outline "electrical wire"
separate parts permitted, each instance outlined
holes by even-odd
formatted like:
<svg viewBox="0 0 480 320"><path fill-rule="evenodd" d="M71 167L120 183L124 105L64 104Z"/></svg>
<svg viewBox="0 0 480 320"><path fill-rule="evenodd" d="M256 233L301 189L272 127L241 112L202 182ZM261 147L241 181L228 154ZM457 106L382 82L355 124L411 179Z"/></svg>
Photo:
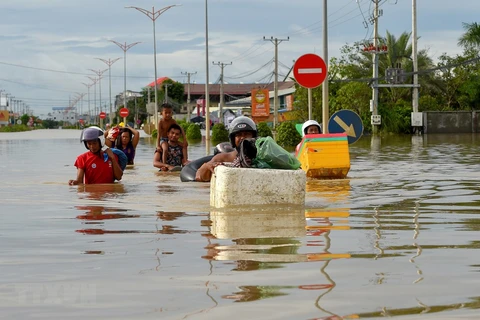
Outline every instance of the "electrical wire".
<svg viewBox="0 0 480 320"><path fill-rule="evenodd" d="M274 58L271 58L270 60L258 68L254 70L248 71L234 76L226 77L224 78L233 79L239 79L247 77L252 75L256 73L270 64L274 61Z"/></svg>

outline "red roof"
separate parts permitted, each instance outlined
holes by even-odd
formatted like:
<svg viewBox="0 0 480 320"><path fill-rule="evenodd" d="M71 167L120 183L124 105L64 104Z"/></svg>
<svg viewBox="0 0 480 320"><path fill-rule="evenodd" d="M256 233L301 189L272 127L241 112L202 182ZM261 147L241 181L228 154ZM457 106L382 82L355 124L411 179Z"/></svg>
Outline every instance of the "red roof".
<svg viewBox="0 0 480 320"><path fill-rule="evenodd" d="M162 77L158 78L156 82L157 82L157 87L161 85L165 80L169 80L171 78L165 77ZM156 86L154 81L149 84L146 86L152 87Z"/></svg>

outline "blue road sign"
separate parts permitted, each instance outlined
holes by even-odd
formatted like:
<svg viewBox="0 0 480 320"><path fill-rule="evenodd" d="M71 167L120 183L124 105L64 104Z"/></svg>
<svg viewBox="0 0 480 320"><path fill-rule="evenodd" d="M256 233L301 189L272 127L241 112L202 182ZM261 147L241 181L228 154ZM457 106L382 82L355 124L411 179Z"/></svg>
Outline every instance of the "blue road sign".
<svg viewBox="0 0 480 320"><path fill-rule="evenodd" d="M351 110L340 110L332 115L328 123L328 133L346 133L347 135L348 143L351 144L357 141L363 134L363 124L359 115Z"/></svg>

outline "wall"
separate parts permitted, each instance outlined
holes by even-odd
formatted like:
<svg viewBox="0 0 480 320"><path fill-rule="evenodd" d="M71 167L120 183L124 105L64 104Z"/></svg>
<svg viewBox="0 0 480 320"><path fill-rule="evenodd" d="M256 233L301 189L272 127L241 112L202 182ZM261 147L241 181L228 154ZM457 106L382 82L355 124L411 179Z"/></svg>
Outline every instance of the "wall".
<svg viewBox="0 0 480 320"><path fill-rule="evenodd" d="M424 133L475 133L480 132L480 123L477 111L429 111L427 112L423 112Z"/></svg>

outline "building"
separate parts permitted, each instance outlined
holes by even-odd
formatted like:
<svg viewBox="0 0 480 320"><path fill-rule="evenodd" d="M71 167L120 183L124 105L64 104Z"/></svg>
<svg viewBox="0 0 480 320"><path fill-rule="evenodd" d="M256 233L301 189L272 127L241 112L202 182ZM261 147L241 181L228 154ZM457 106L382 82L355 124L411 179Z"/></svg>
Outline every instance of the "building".
<svg viewBox="0 0 480 320"><path fill-rule="evenodd" d="M46 116L46 120L50 120L62 122L67 122L73 125L77 123L78 117L77 112L75 107L52 107L52 112L47 114Z"/></svg>

